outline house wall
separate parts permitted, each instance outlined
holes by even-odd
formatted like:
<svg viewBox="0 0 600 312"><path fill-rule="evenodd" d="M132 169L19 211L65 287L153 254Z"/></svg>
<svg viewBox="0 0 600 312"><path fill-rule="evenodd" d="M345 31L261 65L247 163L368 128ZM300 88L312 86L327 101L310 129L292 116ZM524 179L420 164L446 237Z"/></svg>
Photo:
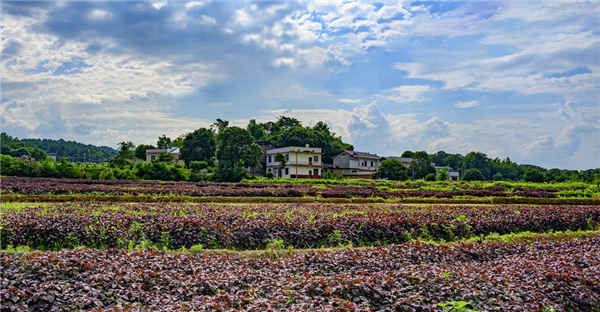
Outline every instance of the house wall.
<svg viewBox="0 0 600 312"><path fill-rule="evenodd" d="M286 147L267 151L266 172L273 172L274 176L279 176L279 162L274 162L275 155L279 152L287 156L286 167L289 173L285 174L285 168L284 168L281 176L288 178L295 178L296 174L300 178L320 178L322 174L322 156L320 148L308 147Z"/></svg>

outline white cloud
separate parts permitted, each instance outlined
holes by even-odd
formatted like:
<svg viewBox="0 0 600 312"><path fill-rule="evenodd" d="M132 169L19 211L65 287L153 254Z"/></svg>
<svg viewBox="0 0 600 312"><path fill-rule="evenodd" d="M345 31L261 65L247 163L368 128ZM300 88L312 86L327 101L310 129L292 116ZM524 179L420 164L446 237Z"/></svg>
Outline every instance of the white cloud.
<svg viewBox="0 0 600 312"><path fill-rule="evenodd" d="M427 99L421 95L426 92L433 90L430 86L424 85L405 85L385 91L389 92L393 92L398 94L397 95L385 96L386 99L393 101L397 103L417 102L421 102Z"/></svg>
<svg viewBox="0 0 600 312"><path fill-rule="evenodd" d="M478 101L461 101L463 102L458 102L454 104L454 107L461 108L469 108L476 107L480 105L480 102Z"/></svg>
<svg viewBox="0 0 600 312"><path fill-rule="evenodd" d="M338 102L345 103L357 104L361 102L361 99L352 99L342 98L344 99L339 99Z"/></svg>

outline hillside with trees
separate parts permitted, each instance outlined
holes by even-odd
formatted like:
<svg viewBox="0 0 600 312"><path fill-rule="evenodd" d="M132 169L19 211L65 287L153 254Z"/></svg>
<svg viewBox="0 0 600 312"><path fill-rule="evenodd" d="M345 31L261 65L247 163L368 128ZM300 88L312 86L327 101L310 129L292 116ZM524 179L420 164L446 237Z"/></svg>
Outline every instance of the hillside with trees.
<svg viewBox="0 0 600 312"><path fill-rule="evenodd" d="M97 146L89 144L85 144L73 141L66 141L62 139L57 140L49 139L23 139L19 141L26 146L32 148L36 148L44 151L47 153L56 153L56 158L59 159L65 157L71 161L75 161L97 163L109 162L117 153L117 151L107 146ZM2 138L4 141L4 133Z"/></svg>

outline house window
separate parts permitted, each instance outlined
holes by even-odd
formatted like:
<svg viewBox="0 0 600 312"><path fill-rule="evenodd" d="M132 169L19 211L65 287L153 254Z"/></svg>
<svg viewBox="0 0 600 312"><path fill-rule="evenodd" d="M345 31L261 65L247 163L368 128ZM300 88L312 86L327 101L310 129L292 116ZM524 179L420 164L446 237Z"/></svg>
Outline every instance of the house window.
<svg viewBox="0 0 600 312"><path fill-rule="evenodd" d="M314 156L314 162L318 162L319 161L319 157L318 156Z"/></svg>
<svg viewBox="0 0 600 312"><path fill-rule="evenodd" d="M290 155L289 154L285 154L286 161L289 161L289 157Z"/></svg>
<svg viewBox="0 0 600 312"><path fill-rule="evenodd" d="M374 164L373 165L373 161L370 162L371 166L372 168Z"/></svg>
<svg viewBox="0 0 600 312"><path fill-rule="evenodd" d="M268 157L268 163L271 163L272 161L272 157L270 154Z"/></svg>
<svg viewBox="0 0 600 312"><path fill-rule="evenodd" d="M289 175L289 168L285 168L285 175Z"/></svg>
<svg viewBox="0 0 600 312"><path fill-rule="evenodd" d="M318 175L318 169L314 169L314 175Z"/></svg>
<svg viewBox="0 0 600 312"><path fill-rule="evenodd" d="M271 172L271 168L270 168L266 171Z"/></svg>
<svg viewBox="0 0 600 312"><path fill-rule="evenodd" d="M151 155L150 159L153 160L157 159L156 158L156 156L155 155Z"/></svg>

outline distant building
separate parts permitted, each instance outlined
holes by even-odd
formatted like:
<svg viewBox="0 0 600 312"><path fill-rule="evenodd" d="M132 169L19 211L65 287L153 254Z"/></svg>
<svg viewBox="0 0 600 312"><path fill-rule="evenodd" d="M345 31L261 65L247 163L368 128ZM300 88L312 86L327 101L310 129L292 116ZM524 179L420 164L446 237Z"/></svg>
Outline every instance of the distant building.
<svg viewBox="0 0 600 312"><path fill-rule="evenodd" d="M57 159L57 153L47 153L49 157L51 157L55 162Z"/></svg>
<svg viewBox="0 0 600 312"><path fill-rule="evenodd" d="M267 151L277 148L277 146L273 143L268 141L262 140L257 140L259 141L254 141L255 144L259 145L262 151L262 153L259 158L259 164L260 164L259 168L248 168L248 170L251 174L256 175L264 176L266 172L267 166Z"/></svg>
<svg viewBox="0 0 600 312"><path fill-rule="evenodd" d="M308 144L304 147L293 146L270 149L266 151L266 172L272 172L276 177L293 178L313 178L320 179L322 172L322 152L320 147L310 147ZM275 156L278 152L282 154L286 157L286 165L280 176L279 169L280 163L275 161Z"/></svg>
<svg viewBox="0 0 600 312"><path fill-rule="evenodd" d="M434 166L436 170L436 177L440 175L439 174L437 171L439 169L448 168L449 181L459 181L459 172L448 166Z"/></svg>
<svg viewBox="0 0 600 312"><path fill-rule="evenodd" d="M368 153L345 150L339 153L338 153L333 156L333 163L332 170L336 175L346 177L369 178L373 178L377 172L379 166L383 158L377 155Z"/></svg>
<svg viewBox="0 0 600 312"><path fill-rule="evenodd" d="M168 154L172 156L174 162L181 163L184 161L180 159L180 148L178 147L169 147L171 148L155 149L146 149L146 162L149 162L158 158L160 154Z"/></svg>
<svg viewBox="0 0 600 312"><path fill-rule="evenodd" d="M407 167L409 167L411 162L412 162L412 158L406 157L390 156L385 159L394 159L400 161L401 163Z"/></svg>

